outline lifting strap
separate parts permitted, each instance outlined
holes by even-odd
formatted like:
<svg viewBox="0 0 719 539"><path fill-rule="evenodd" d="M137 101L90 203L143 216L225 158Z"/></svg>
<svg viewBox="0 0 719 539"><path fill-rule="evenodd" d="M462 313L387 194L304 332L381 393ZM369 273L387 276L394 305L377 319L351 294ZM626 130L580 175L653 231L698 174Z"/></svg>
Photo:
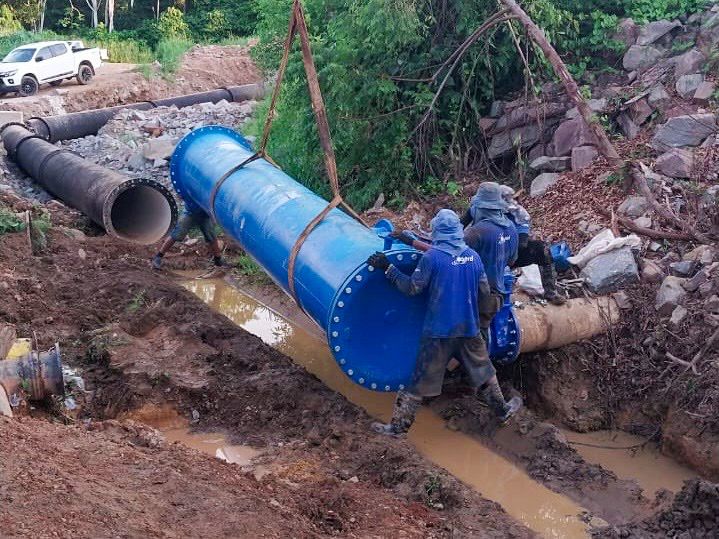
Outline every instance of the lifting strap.
<svg viewBox="0 0 719 539"><path fill-rule="evenodd" d="M316 227L333 209L341 206L351 216L365 226L369 226L341 197L336 161L327 115L311 50L308 29L303 9L300 0L294 0L282 57L265 124L259 150L252 156L223 175L213 188L210 198L210 208L214 218L214 203L217 192L224 181L235 172L255 160L263 158L274 164L267 154L266 150L281 88L295 36L299 33L304 67L307 76L309 92L324 157L325 166L333 196L328 204L304 229L291 249L288 264L288 283L290 294L298 305L302 308L295 291L295 280L294 275L297 257L304 243Z"/></svg>

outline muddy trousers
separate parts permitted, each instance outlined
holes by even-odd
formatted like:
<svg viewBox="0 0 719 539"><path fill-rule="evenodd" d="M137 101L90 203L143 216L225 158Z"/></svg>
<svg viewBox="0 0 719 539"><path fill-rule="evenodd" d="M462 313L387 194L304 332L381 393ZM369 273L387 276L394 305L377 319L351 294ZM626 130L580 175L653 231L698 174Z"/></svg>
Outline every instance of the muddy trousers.
<svg viewBox="0 0 719 539"><path fill-rule="evenodd" d="M557 296L556 273L553 260L548 245L541 241L529 239L528 234L521 234L519 244L518 257L513 267L525 267L534 264L538 265L541 279L545 294L548 298Z"/></svg>

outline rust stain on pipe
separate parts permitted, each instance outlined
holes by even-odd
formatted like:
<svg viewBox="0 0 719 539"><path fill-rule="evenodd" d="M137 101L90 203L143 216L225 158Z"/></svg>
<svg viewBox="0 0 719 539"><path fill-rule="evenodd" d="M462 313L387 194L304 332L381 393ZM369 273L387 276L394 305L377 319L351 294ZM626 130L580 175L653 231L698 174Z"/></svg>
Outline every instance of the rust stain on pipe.
<svg viewBox="0 0 719 539"><path fill-rule="evenodd" d="M619 308L611 297L601 297L590 300L586 299L573 299L561 306L548 305L544 306L530 305L515 311L521 330L521 344L520 353L525 353L559 348L581 340L590 338L605 332L619 320Z"/></svg>
<svg viewBox="0 0 719 539"><path fill-rule="evenodd" d="M56 344L53 348L45 352L30 351L21 358L0 361L0 384L8 397L23 392L29 400L41 400L52 395L64 395L64 387L61 360L59 345Z"/></svg>

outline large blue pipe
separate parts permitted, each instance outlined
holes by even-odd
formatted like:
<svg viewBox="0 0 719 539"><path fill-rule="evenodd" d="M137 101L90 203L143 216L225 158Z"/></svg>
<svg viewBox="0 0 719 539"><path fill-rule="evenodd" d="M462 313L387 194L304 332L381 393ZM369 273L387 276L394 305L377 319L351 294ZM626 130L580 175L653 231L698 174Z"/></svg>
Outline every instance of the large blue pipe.
<svg viewBox="0 0 719 539"><path fill-rule="evenodd" d="M412 273L421 253L386 238L391 225L384 220L371 230L336 208L315 228L301 248L295 265L295 292L300 306L326 333L329 346L342 370L356 383L373 390L394 391L408 386L414 368L426 305L426 296L407 297L395 289L381 273L368 266L365 261L374 251L384 251L393 263L407 273ZM215 197L214 214L218 223L271 277L282 289L289 293L287 269L291 250L308 223L326 207L327 202L264 159L258 159L234 172L220 185ZM208 126L193 131L181 140L173 155L170 168L173 185L189 208L199 208L211 215L210 200L212 191L219 179L254 153L250 144L238 132L219 126ZM505 347L518 348L516 331L513 339L505 340ZM504 348L492 356L506 356Z"/></svg>

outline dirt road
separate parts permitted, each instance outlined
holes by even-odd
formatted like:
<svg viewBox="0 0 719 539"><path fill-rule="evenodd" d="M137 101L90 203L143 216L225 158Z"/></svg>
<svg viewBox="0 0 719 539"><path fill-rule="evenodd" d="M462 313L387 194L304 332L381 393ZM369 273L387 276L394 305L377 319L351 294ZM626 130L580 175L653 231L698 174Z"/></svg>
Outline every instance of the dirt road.
<svg viewBox="0 0 719 539"><path fill-rule="evenodd" d="M21 98L9 96L0 100L0 109L23 111L27 117L34 115L59 114L165 97L209 90L224 86L261 82L261 75L250 59L248 47L230 46L199 46L190 50L183 58L180 69L173 77L165 79L158 74L147 80L133 64L105 63L88 86L78 85L76 81L67 81L57 89L44 85L37 96Z"/></svg>

